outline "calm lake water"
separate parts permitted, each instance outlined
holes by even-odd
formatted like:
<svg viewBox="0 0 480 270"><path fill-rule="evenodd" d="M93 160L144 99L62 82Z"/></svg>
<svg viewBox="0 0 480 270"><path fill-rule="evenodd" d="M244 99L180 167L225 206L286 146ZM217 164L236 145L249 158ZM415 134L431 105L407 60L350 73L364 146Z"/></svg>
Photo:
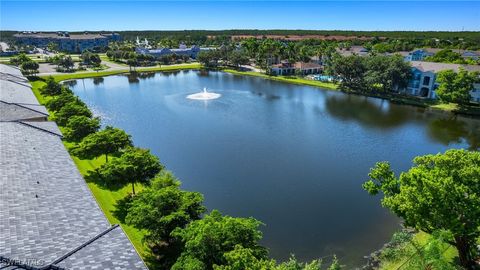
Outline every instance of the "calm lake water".
<svg viewBox="0 0 480 270"><path fill-rule="evenodd" d="M252 216L265 223L263 244L270 249L271 256L282 261L294 252L299 259L308 260L336 254L349 267L363 265L363 256L381 247L399 227L399 220L380 206L379 197L371 197L361 187L371 167L378 161L389 160L397 172L410 168L412 158L418 155L442 152L450 148L477 148L480 144L480 121L425 111L420 108L392 104L383 100L343 94L339 92L217 72L182 71L171 73L150 73L136 77L123 75L70 82L75 93L85 101L96 115L101 116L103 123L125 129L132 137L137 146L148 148L182 181L184 189L202 192L205 196L205 204L210 209L218 209L225 214L242 217ZM204 87L223 96L219 99L208 101L188 100L186 95L201 91Z"/></svg>

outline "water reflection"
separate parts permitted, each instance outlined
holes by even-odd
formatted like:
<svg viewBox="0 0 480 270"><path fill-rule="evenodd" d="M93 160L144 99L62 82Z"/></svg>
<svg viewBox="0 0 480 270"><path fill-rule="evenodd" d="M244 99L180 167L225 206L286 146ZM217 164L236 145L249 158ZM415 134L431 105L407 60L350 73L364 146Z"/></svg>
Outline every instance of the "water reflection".
<svg viewBox="0 0 480 270"><path fill-rule="evenodd" d="M70 87L75 87L73 86L77 85L77 80L70 80L62 82L67 86Z"/></svg>
<svg viewBox="0 0 480 270"><path fill-rule="evenodd" d="M400 126L410 120L415 116L417 108L414 108L410 111L384 100L358 96L343 94L341 95L328 96L325 103L326 110L334 117L347 121L356 121L369 127L380 128L392 128Z"/></svg>
<svg viewBox="0 0 480 270"><path fill-rule="evenodd" d="M104 78L102 77L96 77L94 78L93 79L93 84L95 85L99 85L103 83L104 82Z"/></svg>
<svg viewBox="0 0 480 270"><path fill-rule="evenodd" d="M465 118L452 116L447 118L447 117L436 119L430 122L428 126L428 134L430 138L445 145L449 145L451 143L461 143L465 142L469 145L469 149L474 150L478 150L480 147L480 121L470 120L469 118L467 122Z"/></svg>

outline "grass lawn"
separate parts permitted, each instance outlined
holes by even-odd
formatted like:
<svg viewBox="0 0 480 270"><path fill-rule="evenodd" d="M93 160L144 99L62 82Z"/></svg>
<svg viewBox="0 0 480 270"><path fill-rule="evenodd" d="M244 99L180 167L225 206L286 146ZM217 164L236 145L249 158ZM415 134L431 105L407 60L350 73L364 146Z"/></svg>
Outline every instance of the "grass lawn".
<svg viewBox="0 0 480 270"><path fill-rule="evenodd" d="M97 77L101 77L105 76L121 74L125 73L129 73L129 69L127 67L126 69L116 70L106 70L98 71L80 72L70 73L51 75L57 81L62 81L72 79L76 79ZM146 67L143 68L141 67L136 68L136 71L139 72L170 71L192 69L198 69L202 66L198 63L191 63L189 64L184 64L164 66ZM40 76L43 77L49 77L47 76Z"/></svg>
<svg viewBox="0 0 480 270"><path fill-rule="evenodd" d="M299 77L289 76L270 76L262 73L251 71L239 71L231 69L223 69L223 71L233 74L242 75L261 77L266 79L279 81L291 83L311 86L324 88L332 90L336 90L338 89L338 85L330 82L324 82L312 80L304 79Z"/></svg>

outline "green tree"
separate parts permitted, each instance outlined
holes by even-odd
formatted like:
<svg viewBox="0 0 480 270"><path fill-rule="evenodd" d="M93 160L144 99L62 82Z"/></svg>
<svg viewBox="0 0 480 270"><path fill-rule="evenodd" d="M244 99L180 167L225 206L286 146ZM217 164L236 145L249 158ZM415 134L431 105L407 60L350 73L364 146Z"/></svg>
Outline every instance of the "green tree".
<svg viewBox="0 0 480 270"><path fill-rule="evenodd" d="M93 158L97 157L101 155L105 155L106 162L108 162L108 155L114 154L127 147L132 145L131 137L124 131L120 129L107 126L106 128L95 133L90 134L83 139L76 148L72 149L73 153L78 156L82 158Z"/></svg>
<svg viewBox="0 0 480 270"><path fill-rule="evenodd" d="M454 52L450 49L445 49L438 52L434 55L426 58L425 61L439 62L448 63L454 63L463 64L465 63L463 58L462 57L460 53Z"/></svg>
<svg viewBox="0 0 480 270"><path fill-rule="evenodd" d="M339 262L336 256L337 255L334 255L332 263L329 267L328 270L341 270L341 267Z"/></svg>
<svg viewBox="0 0 480 270"><path fill-rule="evenodd" d="M59 51L58 50L58 44L53 42L49 42L47 45L47 47L48 51L53 52Z"/></svg>
<svg viewBox="0 0 480 270"><path fill-rule="evenodd" d="M92 66L96 67L100 65L101 61L101 60L98 54L95 54L87 50L86 50L81 54L80 58L85 65Z"/></svg>
<svg viewBox="0 0 480 270"><path fill-rule="evenodd" d="M147 231L143 239L157 258L162 269L170 269L180 255L183 249L183 243L171 233L178 228L183 229L191 222L199 219L206 209L203 205L203 197L201 193L181 190L179 181L169 172L162 172L151 181L150 186L146 187L143 191L134 196L127 211L126 222L138 229Z"/></svg>
<svg viewBox="0 0 480 270"><path fill-rule="evenodd" d="M387 162L378 162L369 174L370 180L362 185L370 194L375 195L381 191L384 195L381 203L404 220L406 225L431 233L435 231L444 230L450 232L453 238L449 242L456 247L461 265L468 269L473 269L477 255L476 242L480 234L480 182L480 153L471 151L451 149L442 154L419 156L414 159L414 166L408 171L403 173L397 178Z"/></svg>
<svg viewBox="0 0 480 270"><path fill-rule="evenodd" d="M360 91L364 91L366 87L365 76L367 68L362 57L355 55L345 57L339 56L334 58L331 64L331 70L335 77L340 78L340 88L344 90Z"/></svg>
<svg viewBox="0 0 480 270"><path fill-rule="evenodd" d="M67 104L73 102L84 103L76 97L71 93L67 91L62 91L61 94L55 96L47 101L45 105L51 111L56 112L58 111Z"/></svg>
<svg viewBox="0 0 480 270"><path fill-rule="evenodd" d="M74 62L71 56L65 55L60 55L54 59L54 62L57 66L60 71L70 71L74 66Z"/></svg>
<svg viewBox="0 0 480 270"><path fill-rule="evenodd" d="M30 60L30 61L23 62L20 66L23 72L28 76L28 75L32 75L38 73L39 65L39 64L34 61Z"/></svg>
<svg viewBox="0 0 480 270"><path fill-rule="evenodd" d="M131 72L132 70L132 66L134 71L135 69L138 64L137 58L134 56L127 59L127 64L129 67L129 71Z"/></svg>
<svg viewBox="0 0 480 270"><path fill-rule="evenodd" d="M79 141L88 135L97 132L100 127L100 122L99 118L91 118L86 116L80 115L76 115L69 118L67 122L65 133L65 139L72 141Z"/></svg>
<svg viewBox="0 0 480 270"><path fill-rule="evenodd" d="M17 56L10 58L9 62L13 65L19 66L24 63L32 60L24 53L22 53Z"/></svg>
<svg viewBox="0 0 480 270"><path fill-rule="evenodd" d="M197 56L197 60L206 67L214 68L218 66L218 62L220 58L218 53L217 50L210 50L206 51L203 51L199 52Z"/></svg>
<svg viewBox="0 0 480 270"><path fill-rule="evenodd" d="M441 100L445 102L452 102L460 104L465 104L469 103L471 98L470 91L474 89L474 83L480 80L478 78L479 74L476 72L469 72L463 69L459 69L461 70L457 73L452 70L447 70L439 72L437 78L437 82L439 83L439 87L436 91L436 93Z"/></svg>
<svg viewBox="0 0 480 270"><path fill-rule="evenodd" d="M96 171L103 181L104 180L110 186L118 186L122 187L127 184L131 184L132 190L132 194L135 194L135 183L148 184L150 180L162 170L163 166L155 155L151 154L149 150L133 147L128 147L122 152L120 157L114 159L110 162L104 164L99 168Z"/></svg>
<svg viewBox="0 0 480 270"><path fill-rule="evenodd" d="M364 58L366 67L365 80L369 89L381 89L385 93L395 90L406 88L411 77L411 66L406 62L405 62L401 56L390 56L375 55Z"/></svg>
<svg viewBox="0 0 480 270"><path fill-rule="evenodd" d="M188 269L209 269L213 269L214 265L225 265L227 261L224 255L229 252L235 249L235 245L250 249L254 257L260 259L265 259L267 254L266 249L257 243L263 235L258 228L262 223L253 218L236 218L228 216L223 216L218 210L213 210L210 214L205 216L200 220L193 221L184 229L179 228L172 233L172 235L181 239L185 245L185 247L179 258L172 268L173 270Z"/></svg>
<svg viewBox="0 0 480 270"><path fill-rule="evenodd" d="M74 101L64 105L59 111L55 113L54 117L56 122L61 126L65 126L70 118L74 116L81 116L92 117L92 114L90 110L84 104L80 104L76 101Z"/></svg>
<svg viewBox="0 0 480 270"><path fill-rule="evenodd" d="M45 81L46 84L40 89L40 91L43 95L52 96L60 95L62 92L62 85L55 81L55 79L51 76L49 76Z"/></svg>
<svg viewBox="0 0 480 270"><path fill-rule="evenodd" d="M233 51L229 53L228 57L231 64L232 65L238 68L239 66L248 64L249 63L249 59L248 57L243 51L233 50Z"/></svg>

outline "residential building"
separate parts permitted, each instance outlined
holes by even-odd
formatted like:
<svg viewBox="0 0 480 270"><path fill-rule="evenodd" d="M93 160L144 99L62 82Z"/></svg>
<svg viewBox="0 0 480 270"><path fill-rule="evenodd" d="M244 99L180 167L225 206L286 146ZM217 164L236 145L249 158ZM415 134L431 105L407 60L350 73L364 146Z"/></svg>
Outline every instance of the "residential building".
<svg viewBox="0 0 480 270"><path fill-rule="evenodd" d="M340 55L344 56L357 55L362 56L366 56L369 54L369 50L365 48L362 46L351 46L351 47L343 49L337 48L336 50Z"/></svg>
<svg viewBox="0 0 480 270"><path fill-rule="evenodd" d="M47 33L27 32L23 32L14 35L18 43L42 48L46 48L51 43L56 44L60 51L80 53L87 49L104 48L108 46L109 42L122 40L121 39L120 35L116 33L98 34L91 34L87 33L81 34L70 34L67 32Z"/></svg>
<svg viewBox="0 0 480 270"><path fill-rule="evenodd" d="M272 75L294 75L300 73L303 75L316 74L321 73L323 69L323 67L317 63L311 62L297 62L293 64L287 63L289 62L284 61L279 64L272 65L270 71Z"/></svg>
<svg viewBox="0 0 480 270"><path fill-rule="evenodd" d="M435 55L435 54L444 49L436 48L424 48L422 49L416 49L408 53L408 55L404 55L405 62L406 61L422 61L427 57ZM452 49L452 51L460 54L462 58L466 59L479 60L480 58L480 51L463 50L457 49ZM397 52L399 53L403 55L403 52Z"/></svg>
<svg viewBox="0 0 480 270"><path fill-rule="evenodd" d="M87 269L148 269L119 225L111 225L100 208L61 140L63 136L56 123L47 120L48 112L36 99L27 80L18 69L0 64L0 167L0 262L0 269L10 270L17 269L42 269L46 270Z"/></svg>
<svg viewBox="0 0 480 270"><path fill-rule="evenodd" d="M159 58L165 55L169 55L173 54L181 56L181 55L185 55L195 60L199 52L209 50L213 48L200 48L199 46L195 45L188 47L184 44L182 44L176 49L164 48L154 49L150 49L143 46L137 46L135 50L137 53L142 54L146 54L151 55L157 58Z"/></svg>
<svg viewBox="0 0 480 270"><path fill-rule="evenodd" d="M412 61L421 61L425 59L425 58L429 56L432 56L436 53L427 50L425 49L417 49L415 50L409 53L409 54L404 57L405 61L411 62Z"/></svg>
<svg viewBox="0 0 480 270"><path fill-rule="evenodd" d="M480 66L476 65L468 65L452 64L418 61L411 61L412 69L412 77L405 91L408 94L421 97L434 99L436 96L435 90L440 86L436 80L438 71L451 70L458 72L462 69L469 71L476 71L480 72ZM480 102L480 83L476 83L470 93L473 102Z"/></svg>

